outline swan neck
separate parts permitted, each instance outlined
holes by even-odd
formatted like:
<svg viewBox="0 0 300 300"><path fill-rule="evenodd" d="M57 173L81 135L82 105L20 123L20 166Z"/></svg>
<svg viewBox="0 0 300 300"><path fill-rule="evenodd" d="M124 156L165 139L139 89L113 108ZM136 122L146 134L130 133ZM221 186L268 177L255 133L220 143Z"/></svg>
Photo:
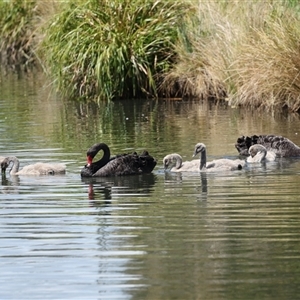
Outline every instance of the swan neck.
<svg viewBox="0 0 300 300"><path fill-rule="evenodd" d="M206 168L206 150L204 150L201 152L200 159L200 170L202 170Z"/></svg>
<svg viewBox="0 0 300 300"><path fill-rule="evenodd" d="M176 169L177 169L181 168L182 164L182 160L178 155L176 158L176 167L175 165Z"/></svg>
<svg viewBox="0 0 300 300"><path fill-rule="evenodd" d="M102 159L105 160L107 160L107 162L110 158L110 151L109 147L105 144L102 144L102 148L101 148L103 151L103 155Z"/></svg>
<svg viewBox="0 0 300 300"><path fill-rule="evenodd" d="M259 160L260 162L265 160L266 159L267 151L262 151L261 153L260 151Z"/></svg>
<svg viewBox="0 0 300 300"><path fill-rule="evenodd" d="M10 171L10 175L16 175L19 170L19 166L20 164L19 160L15 157L9 157L9 161L13 163L13 165Z"/></svg>
<svg viewBox="0 0 300 300"><path fill-rule="evenodd" d="M100 150L103 150L103 154L102 158L95 162L94 164L98 165L98 163L101 167L105 165L110 159L110 150L108 146L106 144L102 143L101 143L97 149L96 155Z"/></svg>

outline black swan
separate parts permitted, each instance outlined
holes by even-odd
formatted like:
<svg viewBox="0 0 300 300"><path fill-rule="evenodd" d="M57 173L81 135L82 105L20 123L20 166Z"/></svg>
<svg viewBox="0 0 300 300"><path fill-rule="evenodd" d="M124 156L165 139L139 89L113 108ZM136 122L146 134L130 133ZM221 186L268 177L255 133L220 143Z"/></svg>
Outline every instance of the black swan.
<svg viewBox="0 0 300 300"><path fill-rule="evenodd" d="M205 144L201 143L197 143L195 146L193 157L200 153L200 168L199 166L200 171L228 171L241 170L244 166L246 161L238 159L234 160L224 158L222 159L217 159L212 161L208 163L206 163L206 148Z"/></svg>
<svg viewBox="0 0 300 300"><path fill-rule="evenodd" d="M270 162L275 161L276 157L276 155L275 153L271 151L267 151L267 150L263 145L259 144L255 144L250 147L248 153L249 151L250 156L249 157L248 156L246 161L249 163L264 162Z"/></svg>
<svg viewBox="0 0 300 300"><path fill-rule="evenodd" d="M270 135L254 135L252 136L242 136L237 139L235 146L238 151L240 155L248 156L249 155L248 151L251 146L255 144L260 144L264 146L268 151L273 151L277 157L295 157L300 156L300 147L295 144L289 139L282 136Z"/></svg>
<svg viewBox="0 0 300 300"><path fill-rule="evenodd" d="M66 170L66 166L64 164L58 163L44 163L40 162L30 165L24 166L23 169L19 170L20 163L17 157L6 157L1 163L1 167L2 173L6 174L5 173L7 168L9 167L10 163L14 163L10 171L10 175L46 175L65 174Z"/></svg>
<svg viewBox="0 0 300 300"><path fill-rule="evenodd" d="M182 156L176 153L166 155L163 159L164 170L170 169L171 172L199 172L200 162L198 159L196 160L182 162Z"/></svg>
<svg viewBox="0 0 300 300"><path fill-rule="evenodd" d="M131 175L138 174L151 173L156 165L156 160L146 151L139 155L135 152L130 154L123 154L110 158L110 150L108 146L104 143L99 143L92 146L87 152L87 163L81 171L81 177L101 177L114 176ZM96 155L100 150L103 150L103 157L99 160L93 163L93 160Z"/></svg>

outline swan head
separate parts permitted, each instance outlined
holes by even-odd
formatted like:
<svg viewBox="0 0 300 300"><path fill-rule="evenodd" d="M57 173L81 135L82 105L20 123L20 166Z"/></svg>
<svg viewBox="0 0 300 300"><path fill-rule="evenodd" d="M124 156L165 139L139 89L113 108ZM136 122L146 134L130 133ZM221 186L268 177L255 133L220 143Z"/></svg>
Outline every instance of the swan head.
<svg viewBox="0 0 300 300"><path fill-rule="evenodd" d="M6 171L6 170L8 167L10 163L10 161L8 157L6 157L1 163L1 174L4 175Z"/></svg>
<svg viewBox="0 0 300 300"><path fill-rule="evenodd" d="M173 154L166 155L163 159L163 165L165 170L170 169L175 166L178 170L181 166L182 164L182 158L179 154L175 153L171 153Z"/></svg>
<svg viewBox="0 0 300 300"><path fill-rule="evenodd" d="M197 154L202 153L206 151L206 145L203 143L197 143L195 146L193 156L194 158Z"/></svg>
<svg viewBox="0 0 300 300"><path fill-rule="evenodd" d="M255 144L250 147L248 151L251 157L255 157L257 155L266 156L267 150L263 145L259 144Z"/></svg>
<svg viewBox="0 0 300 300"><path fill-rule="evenodd" d="M110 155L110 151L108 146L104 143L98 143L96 144L95 144L87 150L87 154L86 152L87 158L87 167L89 167L93 162L94 157L95 157L100 150L103 150L105 154L103 155L106 156L106 159L109 159Z"/></svg>

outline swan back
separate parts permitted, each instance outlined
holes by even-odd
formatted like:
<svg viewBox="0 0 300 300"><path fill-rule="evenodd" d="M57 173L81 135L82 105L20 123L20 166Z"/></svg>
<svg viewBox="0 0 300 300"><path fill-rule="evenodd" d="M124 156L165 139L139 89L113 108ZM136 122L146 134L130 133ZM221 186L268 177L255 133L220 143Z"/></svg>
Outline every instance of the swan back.
<svg viewBox="0 0 300 300"><path fill-rule="evenodd" d="M217 171L220 170L230 170L228 171L241 170L244 166L246 161L238 159L233 160L225 158L221 158L223 159L217 159L210 162L206 164L206 169L211 170L209 169L213 169Z"/></svg>
<svg viewBox="0 0 300 300"><path fill-rule="evenodd" d="M118 156L111 160L91 176L95 177L119 176L130 175L136 175L146 173L151 173L156 165L156 160L145 150L140 156L135 152L131 154L127 154Z"/></svg>
<svg viewBox="0 0 300 300"><path fill-rule="evenodd" d="M66 167L64 164L60 164L58 163L54 164L38 162L39 163L36 163L31 165L25 166L19 171L18 171L16 175L50 175L65 174L66 172Z"/></svg>

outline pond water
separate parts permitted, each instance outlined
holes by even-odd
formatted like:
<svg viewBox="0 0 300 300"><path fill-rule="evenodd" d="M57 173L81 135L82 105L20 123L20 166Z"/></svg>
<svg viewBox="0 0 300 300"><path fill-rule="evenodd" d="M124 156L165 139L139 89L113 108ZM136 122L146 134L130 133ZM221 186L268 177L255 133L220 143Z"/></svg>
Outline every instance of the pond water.
<svg viewBox="0 0 300 300"><path fill-rule="evenodd" d="M234 143L239 135L270 133L286 136L300 145L300 120L298 115L272 112L260 112L190 101L139 100L117 101L110 104L83 104L62 100L46 85L42 75L32 73L25 76L10 74L0 77L0 156L13 155L19 158L22 166L39 161L52 162L65 162L68 174L60 176L5 176L0 185L0 299L297 299L300 291L300 159L280 159L273 163L255 166L231 173L185 174L164 172L161 159L168 153L177 152L190 161L196 142L205 142L209 160L221 157L238 158ZM99 141L108 143L113 154L147 150L157 159L158 163L152 174L111 178L81 179L80 170L86 160L86 149Z"/></svg>

